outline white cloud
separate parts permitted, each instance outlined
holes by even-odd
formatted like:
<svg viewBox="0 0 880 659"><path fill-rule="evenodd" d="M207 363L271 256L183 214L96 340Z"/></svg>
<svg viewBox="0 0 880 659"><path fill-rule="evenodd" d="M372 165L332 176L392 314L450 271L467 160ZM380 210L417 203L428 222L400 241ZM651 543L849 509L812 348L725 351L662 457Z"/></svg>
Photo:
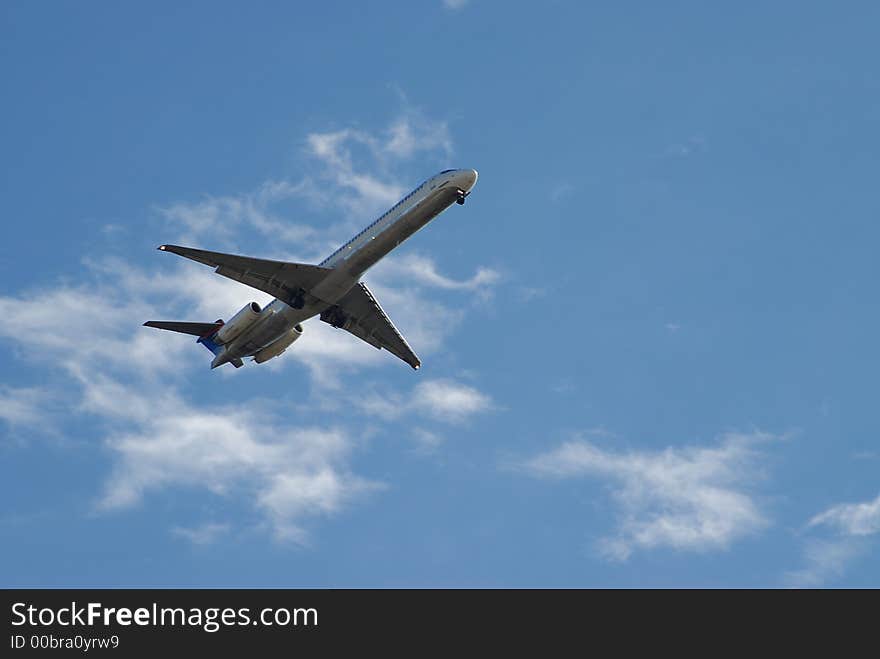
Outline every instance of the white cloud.
<svg viewBox="0 0 880 659"><path fill-rule="evenodd" d="M214 411L185 410L155 423L146 424L139 432L122 435L111 440L108 445L120 458L100 503L107 509L127 507L139 502L148 491L171 486L204 488L218 495L243 496L250 499L269 519L278 538L303 542L306 535L299 521L307 517L336 512L361 493L374 489L380 485L350 473L344 463L353 444L342 430L255 425L241 421L245 415Z"/></svg>
<svg viewBox="0 0 880 659"><path fill-rule="evenodd" d="M865 552L866 546L862 541L849 538L837 538L833 539L810 539L805 542L803 552L804 568L786 573L784 580L786 585L799 588L815 588L843 576L850 563L854 561Z"/></svg>
<svg viewBox="0 0 880 659"><path fill-rule="evenodd" d="M424 413L438 420L454 423L461 422L475 414L487 411L491 408L491 398L473 387L448 380L430 380L419 383L414 390L411 404L414 409Z"/></svg>
<svg viewBox="0 0 880 659"><path fill-rule="evenodd" d="M412 438L418 447L420 453L432 453L445 441L444 437L434 432L421 428L415 428L412 432Z"/></svg>
<svg viewBox="0 0 880 659"><path fill-rule="evenodd" d="M352 144L368 147L376 155L380 155L382 147L375 138L363 132L351 129L346 129L332 133L320 133L310 134L307 139L307 148L309 153L324 165L323 173L343 194L334 197L336 202L342 204L346 210L362 215L373 213L394 203L403 195L405 189L402 184L386 182L372 174L358 171L353 163L353 157L350 150Z"/></svg>
<svg viewBox="0 0 880 659"><path fill-rule="evenodd" d="M409 108L406 112L395 120L387 131L384 143L382 147L385 153L400 159L409 159L419 152L430 151L438 151L449 157L453 151L452 140L446 122L430 120L416 110Z"/></svg>
<svg viewBox="0 0 880 659"><path fill-rule="evenodd" d="M408 281L413 281L426 286L448 290L482 291L487 293L500 279L500 273L493 269L485 267L478 268L477 272L469 278L464 280L457 280L440 273L435 262L432 258L417 254L408 254L399 258L381 262L377 267L373 276L383 281L394 279Z"/></svg>
<svg viewBox="0 0 880 659"><path fill-rule="evenodd" d="M363 130L348 128L336 131L310 133L306 139L306 153L319 167L318 172L321 180L332 185L331 194L325 195L324 202L363 216L383 210L398 200L409 186L414 186L415 181L404 182L394 173L398 164L422 153L438 154L446 161L454 150L446 122L430 120L415 108L408 108L386 130L376 135ZM360 166L355 153L366 151L371 165L369 169Z"/></svg>
<svg viewBox="0 0 880 659"><path fill-rule="evenodd" d="M139 332L140 319L149 317L150 307L143 299L128 298L112 287L83 285L71 286L62 285L48 290L32 291L25 295L0 297L0 314L5 320L0 326L0 335L23 350L23 356L37 360L46 360L69 369L80 365L84 370L90 367L122 369L148 374L170 369L177 360L176 344L164 342L158 335Z"/></svg>
<svg viewBox="0 0 880 659"><path fill-rule="evenodd" d="M102 415L115 426L106 441L107 448L116 456L116 464L98 506L106 511L134 506L154 491L171 487L204 489L216 495L249 500L270 522L277 537L303 542L307 536L300 521L311 516L334 513L361 494L376 489L380 484L352 474L347 461L356 444L346 431L338 428L299 427L278 421L259 403L253 400L215 408L188 404L175 393L145 395L106 377L84 381L86 409Z"/></svg>
<svg viewBox="0 0 880 659"><path fill-rule="evenodd" d="M222 523L207 522L191 528L181 527L173 527L172 533L187 540L195 545L207 545L212 544L222 537L230 532L230 524Z"/></svg>
<svg viewBox="0 0 880 659"><path fill-rule="evenodd" d="M270 212L270 204L290 196L307 196L308 190L306 183L294 184L287 182L267 182L254 193L235 196L208 197L197 203L178 202L164 207L158 207L157 211L173 226L177 226L184 231L178 237L179 242L190 243L207 236L216 241L229 242L244 229L254 229L262 236L292 244L313 238L315 230L308 226L283 220Z"/></svg>
<svg viewBox="0 0 880 659"><path fill-rule="evenodd" d="M803 555L804 567L786 574L785 581L790 585L801 587L816 587L843 576L850 564L862 555L868 550L870 537L880 532L880 494L875 499L857 503L837 504L814 516L807 524L807 529L813 533L831 533L830 537L808 537L804 542Z"/></svg>
<svg viewBox="0 0 880 659"><path fill-rule="evenodd" d="M17 388L0 385L0 419L12 426L44 426L46 404L51 396L44 388L33 387L29 388Z"/></svg>
<svg viewBox="0 0 880 659"><path fill-rule="evenodd" d="M388 420L396 419L409 414L417 414L442 422L454 424L462 423L475 415L492 410L492 401L488 395L471 386L462 384L449 379L425 380L417 384L407 397L395 392L373 391L353 397L354 403L362 412Z"/></svg>
<svg viewBox="0 0 880 659"><path fill-rule="evenodd" d="M670 447L662 451L619 451L607 450L583 439L568 442L525 463L524 467L535 476L550 478L594 477L610 480L612 497L619 511L617 531L600 542L601 553L614 560L626 560L634 551L665 547L685 551L703 551L725 549L733 542L765 527L768 523L749 488L750 482L757 472L758 445L775 437L765 433L755 432L750 434L729 433L721 436L714 446Z"/></svg>
<svg viewBox="0 0 880 659"><path fill-rule="evenodd" d="M365 393L360 393L353 397L352 401L362 413L372 416L376 416L386 420L394 420L399 418L407 412L409 405L409 401L399 393L387 391L369 391Z"/></svg>
<svg viewBox="0 0 880 659"><path fill-rule="evenodd" d="M523 302L529 302L536 299L544 298L548 293L546 288L530 286L522 287L517 290L517 294Z"/></svg>
<svg viewBox="0 0 880 659"><path fill-rule="evenodd" d="M811 519L808 525L809 527L824 526L830 527L844 535L857 536L868 536L880 532L880 495L874 499L866 502L841 504L835 505Z"/></svg>

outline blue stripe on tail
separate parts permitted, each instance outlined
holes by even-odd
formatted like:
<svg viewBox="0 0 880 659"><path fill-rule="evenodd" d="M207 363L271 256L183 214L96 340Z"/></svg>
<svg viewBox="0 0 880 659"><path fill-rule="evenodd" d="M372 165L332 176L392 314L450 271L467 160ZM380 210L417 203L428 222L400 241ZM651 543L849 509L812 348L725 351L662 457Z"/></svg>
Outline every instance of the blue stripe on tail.
<svg viewBox="0 0 880 659"><path fill-rule="evenodd" d="M208 337L201 337L197 339L197 343L201 343L215 355L219 354L223 349L222 345L216 343L213 339L217 332Z"/></svg>

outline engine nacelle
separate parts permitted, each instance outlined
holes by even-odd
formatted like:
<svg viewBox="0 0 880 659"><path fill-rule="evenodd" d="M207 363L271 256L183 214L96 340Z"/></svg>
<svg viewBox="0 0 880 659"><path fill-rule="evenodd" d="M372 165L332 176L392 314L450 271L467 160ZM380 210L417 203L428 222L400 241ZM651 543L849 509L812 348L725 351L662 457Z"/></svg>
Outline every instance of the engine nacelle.
<svg viewBox="0 0 880 659"><path fill-rule="evenodd" d="M276 340L263 348L254 355L254 361L259 364L269 360L280 355L295 341L303 334L303 328L298 323L286 333Z"/></svg>
<svg viewBox="0 0 880 659"><path fill-rule="evenodd" d="M215 341L224 344L228 344L257 321L260 316L261 308L257 302L252 302L243 308L221 327L214 338Z"/></svg>

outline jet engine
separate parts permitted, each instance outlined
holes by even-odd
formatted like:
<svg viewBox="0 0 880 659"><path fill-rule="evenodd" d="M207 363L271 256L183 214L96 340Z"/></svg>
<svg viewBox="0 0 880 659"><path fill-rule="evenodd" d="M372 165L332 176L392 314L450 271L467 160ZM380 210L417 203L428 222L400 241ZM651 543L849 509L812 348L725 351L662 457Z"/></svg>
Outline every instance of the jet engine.
<svg viewBox="0 0 880 659"><path fill-rule="evenodd" d="M236 338L243 332L256 322L260 316L261 308L257 302L252 302L243 308L221 327L214 338L215 341L222 344L227 344Z"/></svg>
<svg viewBox="0 0 880 659"><path fill-rule="evenodd" d="M297 324L286 333L276 340L263 348L254 355L254 361L259 364L269 360L280 355L295 341L303 334L303 329L301 325Z"/></svg>

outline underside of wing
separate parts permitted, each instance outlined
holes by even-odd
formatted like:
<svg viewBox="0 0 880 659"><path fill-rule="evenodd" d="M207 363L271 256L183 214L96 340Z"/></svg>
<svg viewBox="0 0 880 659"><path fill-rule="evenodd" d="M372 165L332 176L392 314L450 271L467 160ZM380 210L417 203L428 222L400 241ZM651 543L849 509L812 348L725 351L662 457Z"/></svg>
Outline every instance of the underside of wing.
<svg viewBox="0 0 880 659"><path fill-rule="evenodd" d="M182 333L188 334L201 337L209 335L218 329L223 326L223 321L212 323L186 322L180 321L146 321L144 326Z"/></svg>
<svg viewBox="0 0 880 659"><path fill-rule="evenodd" d="M377 348L387 350L417 370L420 366L420 361L409 345L387 316L365 284L361 282L355 286L341 299L334 305L321 314L321 320L347 331Z"/></svg>
<svg viewBox="0 0 880 659"><path fill-rule="evenodd" d="M219 274L267 293L297 308L302 307L302 298L307 293L328 275L333 270L313 265L253 258L171 245L161 245L158 250L171 252L189 259L214 267Z"/></svg>

